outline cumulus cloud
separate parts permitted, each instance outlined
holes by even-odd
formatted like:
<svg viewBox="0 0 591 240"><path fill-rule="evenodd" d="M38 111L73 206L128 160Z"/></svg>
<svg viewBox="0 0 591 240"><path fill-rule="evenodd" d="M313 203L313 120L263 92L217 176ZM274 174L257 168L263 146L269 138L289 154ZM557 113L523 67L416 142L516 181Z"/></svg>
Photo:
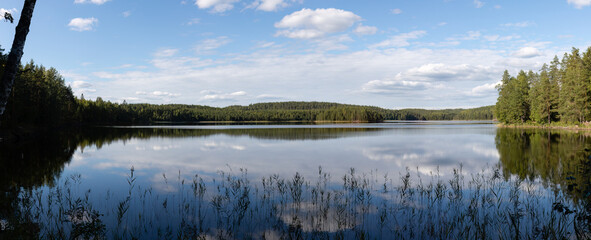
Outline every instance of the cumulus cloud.
<svg viewBox="0 0 591 240"><path fill-rule="evenodd" d="M371 48L376 48L395 47L405 47L410 45L409 40L419 38L425 35L426 35L426 31L413 31L408 33L404 33L394 36L389 39L373 45L372 44Z"/></svg>
<svg viewBox="0 0 591 240"><path fill-rule="evenodd" d="M98 19L92 17L90 18L75 18L70 21L68 25L69 26L71 30L82 32L83 31L88 31L93 30L93 29L98 23Z"/></svg>
<svg viewBox="0 0 591 240"><path fill-rule="evenodd" d="M144 70L137 68L94 73L89 76L102 79L98 81L82 80L92 83L97 91L96 95L112 101L126 97L138 97L142 102L165 103L160 99L149 99L147 95L135 95L136 91L152 92L156 90L181 94L171 102L190 103L195 104L201 102L214 106L224 106L229 103L236 104L247 104L264 101L274 101L274 96L286 100L348 102L358 104L378 105L384 107L409 107L456 107L479 106L494 104L497 97L495 91L477 96L467 95L474 87L498 81L505 69L515 73L520 69L539 69L541 63L550 61L554 53L550 52L545 56L533 58L521 58L515 57L505 51L490 49L455 49L443 48L439 49L415 48L379 48L333 53L317 51L293 52L280 46L269 48L258 48L249 53L237 53L222 59L189 57L172 54L168 57L155 57L149 62L153 65ZM542 49L542 47L529 43L525 45ZM204 89L213 89L218 91L198 92ZM399 89L409 89L410 96ZM142 89L145 85L153 89ZM105 93L114 97L108 98Z"/></svg>
<svg viewBox="0 0 591 240"><path fill-rule="evenodd" d="M392 9L391 12L392 14L396 14L397 15L402 13L402 10L397 8L396 9Z"/></svg>
<svg viewBox="0 0 591 240"><path fill-rule="evenodd" d="M533 47L524 47L520 49L513 53L513 56L521 58L531 58L536 57L542 55L542 54L537 48Z"/></svg>
<svg viewBox="0 0 591 240"><path fill-rule="evenodd" d="M92 87L92 84L89 83L84 81L74 81L71 86L73 87L71 88L87 88Z"/></svg>
<svg viewBox="0 0 591 240"><path fill-rule="evenodd" d="M360 35L372 35L376 33L378 29L376 28L378 27L370 26L365 26L361 24L359 24L353 31L355 34Z"/></svg>
<svg viewBox="0 0 591 240"><path fill-rule="evenodd" d="M75 0L74 3L76 4L93 3L91 4L101 5L111 0Z"/></svg>
<svg viewBox="0 0 591 240"><path fill-rule="evenodd" d="M591 0L567 0L568 3L575 6L575 8L581 9L582 8L586 6L587 6L591 5Z"/></svg>
<svg viewBox="0 0 591 240"><path fill-rule="evenodd" d="M234 8L234 4L240 1L241 0L196 0L195 5L196 5L201 9L210 9L211 7L211 12L214 13L222 13L230 10Z"/></svg>
<svg viewBox="0 0 591 240"><path fill-rule="evenodd" d="M452 66L441 63L434 64L430 63L432 64L427 64L417 67L409 69L406 73L410 76L427 78L440 79L449 79L453 78L457 79L461 79L475 72L479 72L484 67L471 66L467 64L455 65Z"/></svg>
<svg viewBox="0 0 591 240"><path fill-rule="evenodd" d="M430 89L440 89L453 82L464 81L473 81L483 79L489 79L495 75L497 70L486 66L478 65L461 64L455 65L449 65L441 63L432 63L422 65L418 67L411 68L403 72L397 74L394 78L383 80L373 80L366 83L362 87L362 92L383 94L386 93L404 93L415 92ZM479 87L478 91L482 90Z"/></svg>
<svg viewBox="0 0 591 240"><path fill-rule="evenodd" d="M257 10L266 11L270 12L271 11L276 11L289 5L286 1L282 0L256 0L247 8L254 8Z"/></svg>
<svg viewBox="0 0 591 240"><path fill-rule="evenodd" d="M432 85L430 83L414 81L396 80L373 80L368 82L361 87L363 92L383 94L398 93L411 94L416 91L424 90Z"/></svg>
<svg viewBox="0 0 591 240"><path fill-rule="evenodd" d="M240 91L229 93L224 93L217 91L207 90L205 90L200 93L205 94L201 99L202 100L207 100L211 101L220 100L235 100L238 98L246 95L246 91Z"/></svg>
<svg viewBox="0 0 591 240"><path fill-rule="evenodd" d="M86 80L89 79L85 76L80 75L72 73L62 73L63 76L68 79L73 79L75 80L69 83L69 84L73 91L74 95L78 96L85 93L92 93L96 92L96 90L93 85ZM80 79L85 79L83 80Z"/></svg>
<svg viewBox="0 0 591 240"><path fill-rule="evenodd" d="M496 82L494 83L488 83L481 85L475 87L471 89L471 90L468 94L472 96L485 96L494 94L497 90L496 91L496 86L500 84L502 82Z"/></svg>
<svg viewBox="0 0 591 240"><path fill-rule="evenodd" d="M306 39L312 39L326 36L328 34L342 32L350 28L356 22L361 20L361 17L351 12L339 9L330 8L326 9L316 9L314 10L305 8L301 10L288 15L274 25L277 28L287 30L281 30L276 33L276 36L284 36L289 38Z"/></svg>
<svg viewBox="0 0 591 240"><path fill-rule="evenodd" d="M460 64L456 65L452 65L440 63L428 63L430 64L425 64L418 67L411 68L404 72L402 76L406 79L411 79L415 81L458 81L482 79L486 79L488 75L496 73L496 70L493 70L489 67L481 65Z"/></svg>

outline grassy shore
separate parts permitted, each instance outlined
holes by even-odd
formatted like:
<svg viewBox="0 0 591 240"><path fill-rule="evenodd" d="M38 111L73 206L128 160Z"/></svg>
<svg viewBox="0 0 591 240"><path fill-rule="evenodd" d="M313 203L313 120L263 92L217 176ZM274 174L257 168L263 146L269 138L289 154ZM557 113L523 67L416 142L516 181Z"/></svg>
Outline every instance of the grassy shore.
<svg viewBox="0 0 591 240"><path fill-rule="evenodd" d="M452 172L443 174L438 172L422 175L409 169L397 176L379 175L375 172L357 173L354 168L334 182L330 174L319 168L317 177L306 179L298 173L288 178L272 175L257 180L248 178L246 169L236 173L220 172L214 179L205 179L198 175L186 180L181 174L172 178L162 175L162 183L167 191L159 191L149 186L139 186L138 176L132 168L123 184L128 185L128 190L117 194L112 192L100 193L80 188L83 178L80 174L67 177L54 187L31 190L20 190L14 204L14 216L0 216L1 225L0 238L19 239L29 238L50 239L309 239L588 239L591 228L589 214L584 204L571 201L562 191L550 191L538 180L523 180L503 175L500 169L493 167L471 174L463 173L461 166Z"/></svg>
<svg viewBox="0 0 591 240"><path fill-rule="evenodd" d="M497 127L509 128L518 128L541 129L552 129L573 130L591 130L591 122L587 122L578 124L566 124L560 123L542 124L527 122L529 123L513 124L509 124L499 123L498 122Z"/></svg>

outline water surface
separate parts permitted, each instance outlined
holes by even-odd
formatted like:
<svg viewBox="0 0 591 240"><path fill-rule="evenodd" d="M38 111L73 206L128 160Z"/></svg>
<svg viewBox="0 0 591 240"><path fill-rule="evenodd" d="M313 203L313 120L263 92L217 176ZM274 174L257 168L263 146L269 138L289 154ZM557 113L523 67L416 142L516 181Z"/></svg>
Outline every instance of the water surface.
<svg viewBox="0 0 591 240"><path fill-rule="evenodd" d="M279 236L290 237L298 231L306 238L349 236L359 235L413 237L413 230L388 221L394 227L376 229L381 204L387 209L399 206L398 211L384 212L384 216L420 222L404 212L421 204L433 207L434 201L405 195L404 185L410 186L411 192L432 192L437 190L420 190L430 184L443 183L446 199L441 206L458 208L452 214L426 209L421 217L448 216L445 221L463 222L453 217L464 216L460 208L469 209L468 197L457 196L459 190L468 196L479 197L481 187L494 193L494 186L510 195L512 181L528 181L527 186L535 188L536 192L514 193L522 199L535 199L540 212L535 219L549 219L557 201L572 209L578 206L583 210L589 196L589 179L591 139L585 132L512 129L499 129L490 121L394 121L374 124L331 124L309 125L298 124L220 125L175 125L91 128L55 134L15 144L2 143L0 185L4 191L0 220L21 221L13 219L22 211L23 195L36 199L22 191L36 190L39 196L34 202L42 212L69 216L78 208L90 213L95 210L97 222L106 226L102 233L108 237L125 236L162 237L167 224L172 224L171 233L185 233L187 221L197 226L209 228L192 231L192 236L243 237ZM71 218L54 220L49 216L36 221L60 230L62 220L73 224L62 234L75 234L78 225ZM281 210L272 214L278 220L253 225L243 224L241 220L262 221L261 214L252 209ZM329 211L314 203L314 196L331 190L333 195L324 200ZM157 216L169 216L161 222L149 221L150 226L159 229L156 235L140 222L161 218ZM338 215L340 200L350 211L346 217ZM70 196L61 204L46 206L60 195ZM517 229L532 230L535 220L530 220ZM304 202L293 194L297 186L302 190ZM247 205L242 215L232 204ZM434 229L445 230L445 224L433 222ZM196 220L197 209L209 216ZM486 209L487 196L482 195L482 209ZM483 214L478 218L486 224L488 214ZM51 236L48 230L40 230L43 237ZM325 210L324 217L309 217ZM475 188L480 177L486 184ZM292 198L282 195L282 185ZM497 201L508 203L512 200L498 197ZM503 227L502 222L490 228ZM310 226L310 221L323 224ZM176 210L171 214L169 204ZM204 195L197 194L200 187ZM221 223L221 219L234 222ZM216 232L215 227L226 230Z"/></svg>

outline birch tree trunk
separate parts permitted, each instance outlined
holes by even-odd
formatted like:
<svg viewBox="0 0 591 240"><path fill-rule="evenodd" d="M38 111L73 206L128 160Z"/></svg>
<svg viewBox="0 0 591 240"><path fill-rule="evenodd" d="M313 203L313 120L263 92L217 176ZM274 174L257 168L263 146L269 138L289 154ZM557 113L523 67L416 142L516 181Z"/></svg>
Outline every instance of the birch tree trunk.
<svg viewBox="0 0 591 240"><path fill-rule="evenodd" d="M25 0L19 21L16 28L14 40L5 66L4 73L0 81L0 117L4 113L14 82L23 53L27 34L28 34L36 0Z"/></svg>

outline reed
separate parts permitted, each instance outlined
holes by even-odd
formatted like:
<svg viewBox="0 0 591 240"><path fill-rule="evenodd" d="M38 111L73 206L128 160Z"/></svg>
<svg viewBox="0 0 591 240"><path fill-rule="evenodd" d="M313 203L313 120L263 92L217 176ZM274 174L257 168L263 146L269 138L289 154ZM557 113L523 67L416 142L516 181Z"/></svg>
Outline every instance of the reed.
<svg viewBox="0 0 591 240"><path fill-rule="evenodd" d="M258 180L249 178L246 169L218 173L217 177L207 181L198 175L186 180L180 171L175 181L170 181L164 173L161 180L172 192L159 193L148 186L139 186L135 168L131 168L127 178L128 190L120 197L109 191L94 197L91 189L81 190L82 176L72 175L53 187L33 190L23 190L19 193L18 212L4 224L0 236L12 236L25 226L31 229L35 237L42 239L127 239L161 238L170 239L430 239L588 239L590 235L589 203L572 201L556 185L550 190L539 180L522 179L503 175L499 168L492 167L467 175L461 165L450 173L450 177L444 178L439 171L425 175L407 169L394 178L387 174L380 175L378 171L359 173L353 168L341 178L341 184L333 182L331 174L318 167L318 176L308 179L296 172L290 179L271 174ZM90 199L102 199L95 203Z"/></svg>

